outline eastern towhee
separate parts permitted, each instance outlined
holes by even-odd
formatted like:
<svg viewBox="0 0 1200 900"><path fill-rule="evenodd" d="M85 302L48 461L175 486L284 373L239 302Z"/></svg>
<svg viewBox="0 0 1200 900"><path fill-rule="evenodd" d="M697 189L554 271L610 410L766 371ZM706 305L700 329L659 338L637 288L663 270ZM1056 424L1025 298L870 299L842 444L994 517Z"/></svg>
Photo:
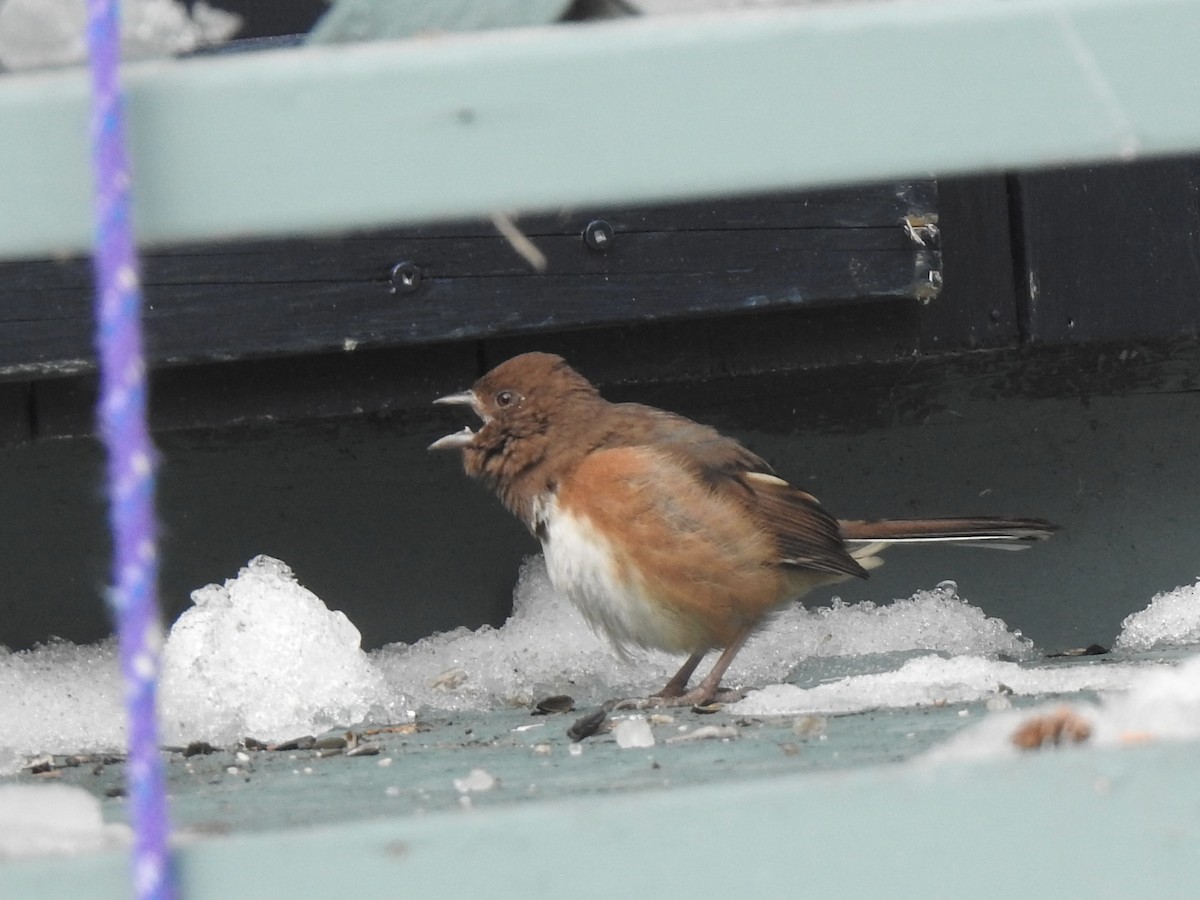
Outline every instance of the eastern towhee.
<svg viewBox="0 0 1200 900"><path fill-rule="evenodd" d="M461 449L466 474L485 483L541 542L551 583L578 607L591 626L607 635L621 654L629 645L690 655L678 672L655 697L667 704L707 703L714 699L723 674L744 642L774 611L817 587L860 576L882 563L878 553L892 543L952 542L1019 548L1048 537L1057 527L1039 519L992 517L864 521L835 519L809 494L778 478L763 459L714 429L669 412L634 403L611 403L559 356L529 352L506 361L480 378L470 390L437 399L435 403L469 405L484 423L476 432L468 427L435 441L429 449ZM691 692L686 690L690 677L709 649L723 649L711 672Z"/></svg>

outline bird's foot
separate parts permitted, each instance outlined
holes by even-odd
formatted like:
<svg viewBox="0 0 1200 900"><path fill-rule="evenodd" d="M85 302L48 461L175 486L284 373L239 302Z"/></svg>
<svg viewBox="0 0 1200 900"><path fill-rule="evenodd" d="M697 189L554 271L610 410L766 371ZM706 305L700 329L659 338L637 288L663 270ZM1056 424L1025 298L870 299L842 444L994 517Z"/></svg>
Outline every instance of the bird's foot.
<svg viewBox="0 0 1200 900"><path fill-rule="evenodd" d="M705 690L702 686L692 690L676 694L662 691L643 698L631 698L613 701L610 710L640 710L666 708L697 707L706 707L716 703L733 703L745 697L743 692L731 689Z"/></svg>

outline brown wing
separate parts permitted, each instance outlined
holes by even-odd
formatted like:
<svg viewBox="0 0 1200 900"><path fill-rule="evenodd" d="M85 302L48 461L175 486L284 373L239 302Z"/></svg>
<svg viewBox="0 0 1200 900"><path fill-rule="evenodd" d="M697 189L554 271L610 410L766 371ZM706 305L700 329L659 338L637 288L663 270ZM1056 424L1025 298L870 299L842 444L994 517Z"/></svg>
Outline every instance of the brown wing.
<svg viewBox="0 0 1200 900"><path fill-rule="evenodd" d="M679 415L637 403L622 403L612 405L611 427L604 443L605 447L650 445L668 454L676 461L700 475L712 485L749 471L772 473L768 463L735 440L722 434L715 429Z"/></svg>
<svg viewBox="0 0 1200 900"><path fill-rule="evenodd" d="M846 549L837 520L827 513L813 496L770 474L751 472L742 476L744 502L751 507L762 527L774 536L780 552L779 564L789 568L811 569L855 577L867 577L867 570L854 559Z"/></svg>
<svg viewBox="0 0 1200 900"><path fill-rule="evenodd" d="M776 477L768 463L739 443L712 428L672 413L639 404L626 403L614 405L613 428L604 446L652 445L702 477L713 490L729 497L749 509L761 529L774 538L779 553L777 564L786 568L815 570L838 575L866 577L867 572L846 550L837 521L824 510L815 498Z"/></svg>

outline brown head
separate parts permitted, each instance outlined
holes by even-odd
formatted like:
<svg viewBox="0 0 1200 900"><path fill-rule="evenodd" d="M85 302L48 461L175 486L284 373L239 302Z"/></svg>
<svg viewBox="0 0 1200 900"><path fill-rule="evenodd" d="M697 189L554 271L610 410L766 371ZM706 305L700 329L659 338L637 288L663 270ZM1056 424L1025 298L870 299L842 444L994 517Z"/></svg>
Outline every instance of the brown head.
<svg viewBox="0 0 1200 900"><path fill-rule="evenodd" d="M529 501L552 483L557 472L567 465L576 452L586 452L586 441L579 440L605 404L595 387L557 355L534 352L512 358L483 375L470 390L439 398L434 403L470 406L483 423L476 432L468 427L435 441L428 449L461 449L466 473L488 485L513 512L529 523Z"/></svg>

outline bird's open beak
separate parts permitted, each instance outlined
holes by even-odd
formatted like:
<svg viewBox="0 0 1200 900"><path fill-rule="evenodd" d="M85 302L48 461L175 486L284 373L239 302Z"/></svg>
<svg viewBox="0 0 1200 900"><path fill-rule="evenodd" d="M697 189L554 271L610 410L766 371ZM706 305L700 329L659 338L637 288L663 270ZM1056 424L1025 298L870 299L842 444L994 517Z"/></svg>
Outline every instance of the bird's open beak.
<svg viewBox="0 0 1200 900"><path fill-rule="evenodd" d="M475 432L468 426L464 426L461 430L447 435L435 441L429 445L428 450L459 449L470 445L475 436ZM462 405L469 406L478 413L478 405L476 396L473 391L468 390L434 399L433 403L437 405Z"/></svg>

